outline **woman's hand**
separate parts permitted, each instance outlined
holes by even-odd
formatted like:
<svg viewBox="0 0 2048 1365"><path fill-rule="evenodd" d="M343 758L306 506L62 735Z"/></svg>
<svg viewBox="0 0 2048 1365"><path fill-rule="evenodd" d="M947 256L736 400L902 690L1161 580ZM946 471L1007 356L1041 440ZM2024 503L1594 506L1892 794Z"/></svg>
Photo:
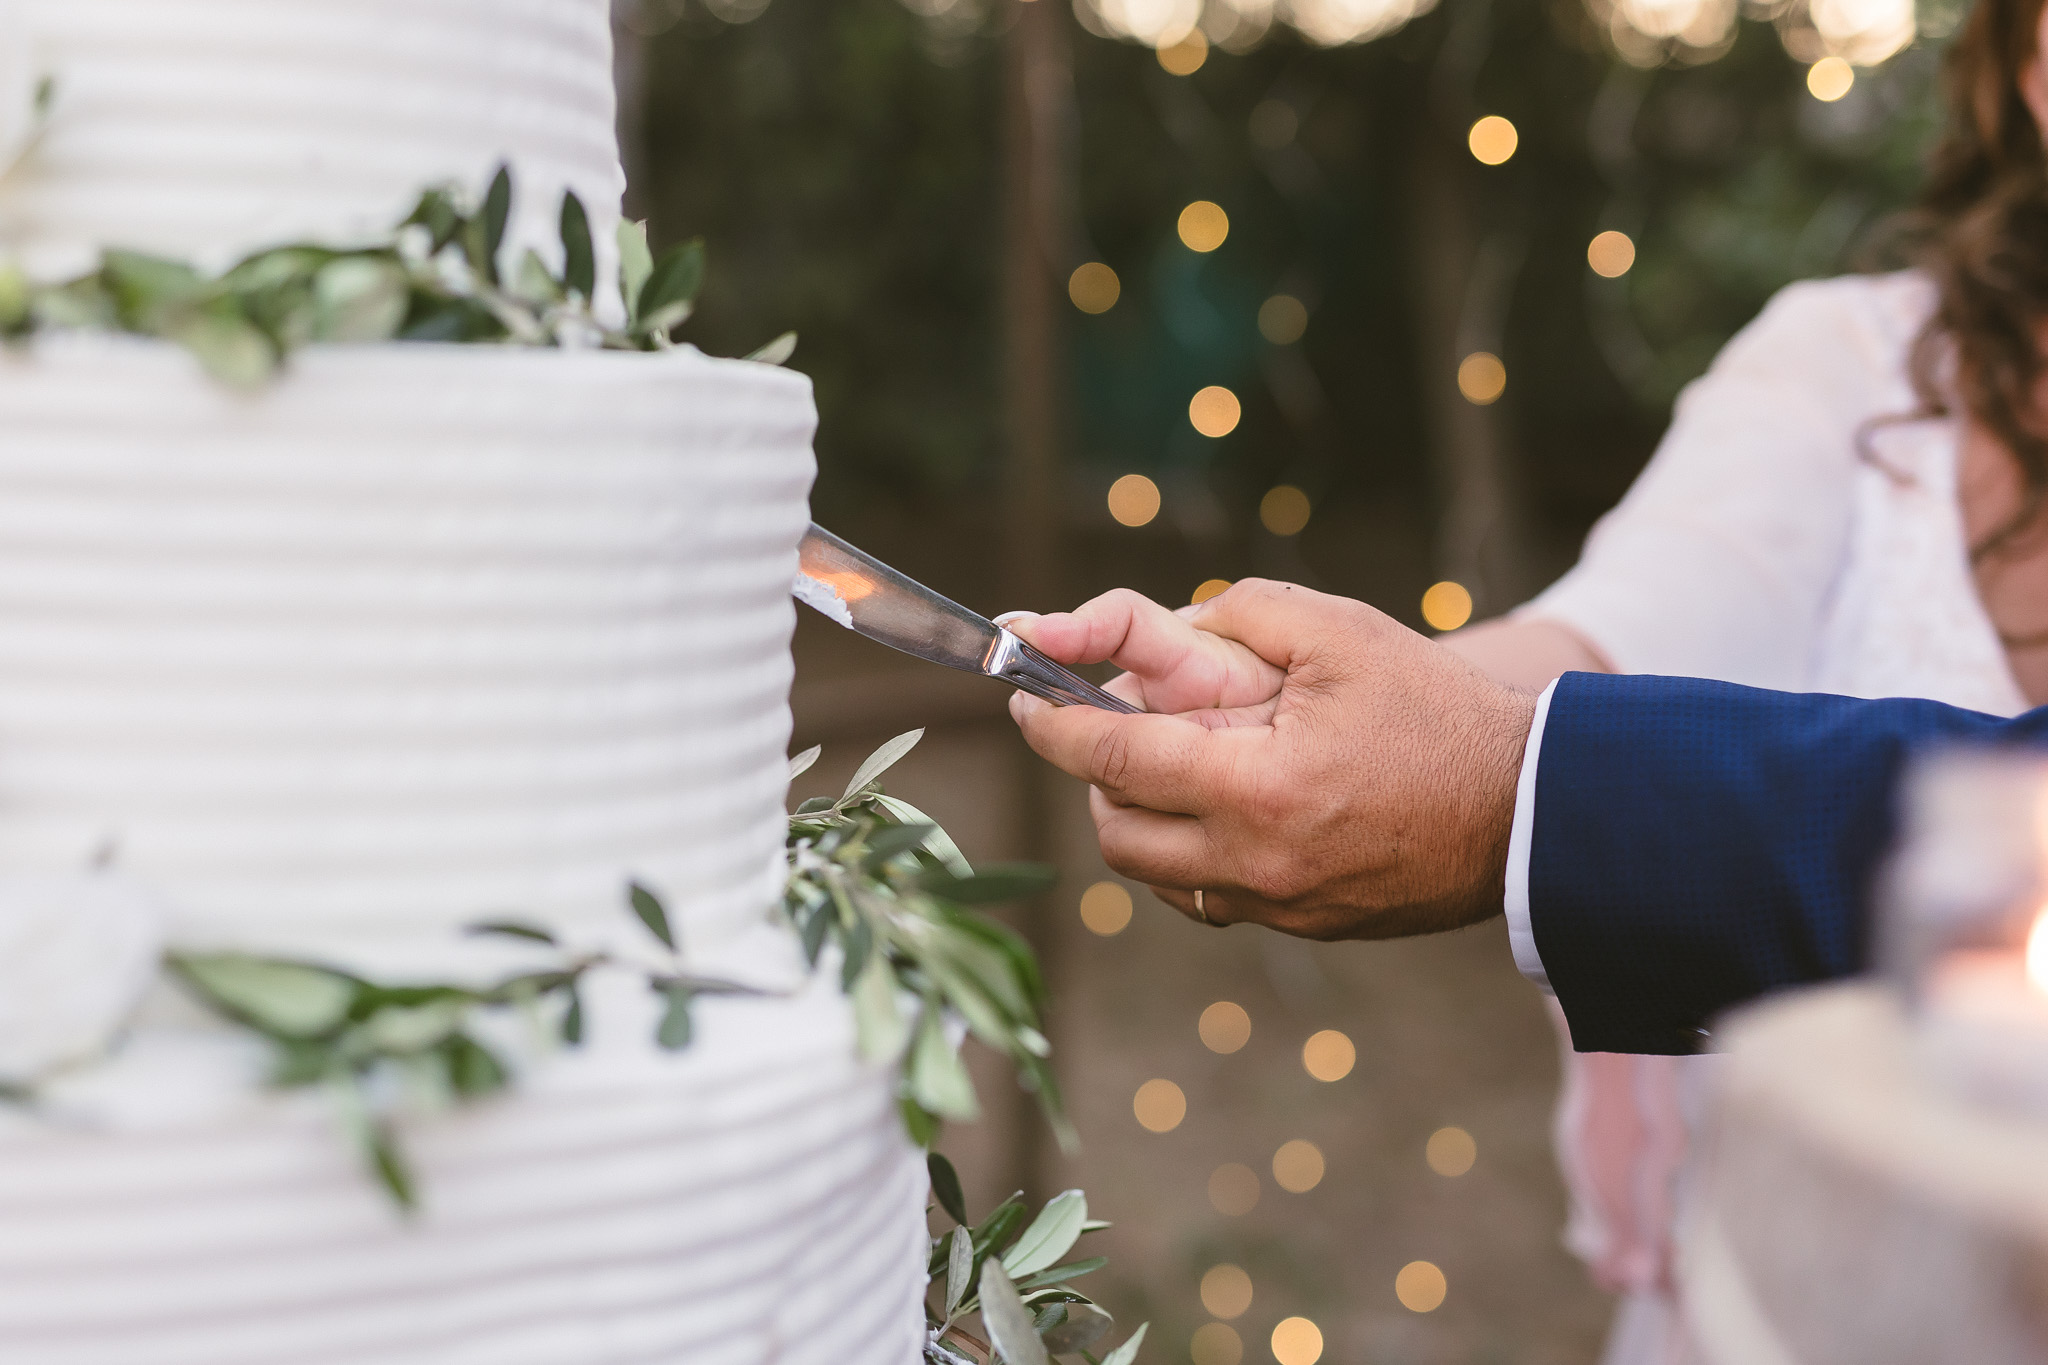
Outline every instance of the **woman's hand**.
<svg viewBox="0 0 2048 1365"><path fill-rule="evenodd" d="M1500 912L1515 787L1534 700L1490 681L1472 667L1363 604L1286 584L1247 579L1200 606L1175 614L1131 592L1113 592L1068 614L1018 619L1011 628L1050 656L1069 665L1108 660L1128 670L1109 690L1147 706L1149 715L1123 716L1086 707L1054 707L1019 693L1011 708L1029 744L1050 762L1092 784L1091 807L1105 859L1114 870L1150 885L1186 914L1200 888L1210 922L1254 921L1301 936L1324 939L1385 937L1453 928Z"/></svg>

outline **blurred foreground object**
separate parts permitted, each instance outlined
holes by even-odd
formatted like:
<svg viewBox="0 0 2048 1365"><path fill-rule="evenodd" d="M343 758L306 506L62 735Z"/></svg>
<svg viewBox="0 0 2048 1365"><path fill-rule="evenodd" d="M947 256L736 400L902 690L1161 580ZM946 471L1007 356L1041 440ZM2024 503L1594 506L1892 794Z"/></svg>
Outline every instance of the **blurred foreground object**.
<svg viewBox="0 0 2048 1365"><path fill-rule="evenodd" d="M1684 1239L1683 1295L1694 1338L1707 1365L1926 1365L1936 1362L2011 1365L2048 1359L2048 1161L2048 933L2043 932L2048 764L1959 754L1930 761L1909 784L1903 845L1884 892L1880 948L1891 981L1827 989L1757 1007L1729 1028L1727 1078L1708 1128L1710 1162Z"/></svg>

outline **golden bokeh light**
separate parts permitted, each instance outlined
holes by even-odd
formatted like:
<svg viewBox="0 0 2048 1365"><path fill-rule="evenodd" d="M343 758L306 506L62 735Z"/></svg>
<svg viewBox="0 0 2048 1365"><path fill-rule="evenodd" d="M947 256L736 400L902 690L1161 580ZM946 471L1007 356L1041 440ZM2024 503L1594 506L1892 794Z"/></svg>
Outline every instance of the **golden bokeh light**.
<svg viewBox="0 0 2048 1365"><path fill-rule="evenodd" d="M1141 1085L1135 1093L1133 1104L1134 1114L1141 1126L1154 1133L1166 1133L1179 1126L1186 1114L1186 1101L1182 1089L1170 1080L1152 1079Z"/></svg>
<svg viewBox="0 0 2048 1365"><path fill-rule="evenodd" d="M1457 383L1461 395L1476 405L1489 405L1500 398L1506 386L1507 378L1504 365L1500 359L1491 353L1482 351L1469 354L1460 362L1457 373Z"/></svg>
<svg viewBox="0 0 2048 1365"><path fill-rule="evenodd" d="M1251 1306L1254 1295L1252 1282L1247 1272L1234 1264L1219 1264L1206 1271L1200 1283L1200 1298L1205 1309L1215 1318L1228 1320L1242 1316Z"/></svg>
<svg viewBox="0 0 2048 1365"><path fill-rule="evenodd" d="M1322 1181L1326 1168L1324 1156L1317 1145L1305 1139L1294 1139L1283 1144L1276 1152L1271 1163L1275 1182L1290 1193L1305 1193L1314 1188Z"/></svg>
<svg viewBox="0 0 2048 1365"><path fill-rule="evenodd" d="M1213 252L1225 242L1229 231L1229 219L1227 213L1215 202L1200 199L1187 205L1178 218L1178 232L1181 240L1188 248L1199 253Z"/></svg>
<svg viewBox="0 0 2048 1365"><path fill-rule="evenodd" d="M1503 116L1490 115L1477 120L1471 127L1468 134L1468 146L1474 158L1489 166L1503 164L1513 156L1518 148L1519 136L1514 124Z"/></svg>
<svg viewBox="0 0 2048 1365"><path fill-rule="evenodd" d="M1242 1340L1234 1329L1222 1322L1212 1322L1201 1327L1194 1333L1190 1343L1190 1355L1194 1365L1239 1365L1244 1355Z"/></svg>
<svg viewBox="0 0 2048 1365"><path fill-rule="evenodd" d="M1248 1042L1251 1030L1251 1022L1248 1012L1234 1002L1218 1001L1207 1007L1199 1017L1198 1032L1202 1042L1213 1052L1226 1055L1240 1051Z"/></svg>
<svg viewBox="0 0 2048 1365"><path fill-rule="evenodd" d="M1471 1170L1476 1160L1476 1142L1467 1131L1459 1127L1451 1126L1438 1129L1427 1140L1425 1151L1427 1163L1434 1172L1447 1177L1461 1176Z"/></svg>
<svg viewBox="0 0 2048 1365"><path fill-rule="evenodd" d="M1442 1271L1433 1263L1426 1261L1415 1261L1404 1266L1397 1274L1395 1288L1397 1297L1404 1307L1418 1313L1431 1312L1442 1304L1447 1294L1447 1281Z"/></svg>
<svg viewBox="0 0 2048 1365"><path fill-rule="evenodd" d="M1329 1029L1317 1032L1308 1039L1303 1048L1303 1064L1308 1074L1319 1081L1334 1082L1342 1079L1353 1070L1356 1060L1356 1049L1350 1038L1339 1030Z"/></svg>
<svg viewBox="0 0 2048 1365"><path fill-rule="evenodd" d="M1814 98L1823 102L1837 102L1849 93L1855 83L1855 71L1848 61L1836 56L1827 56L1814 63L1809 69L1806 79L1807 88Z"/></svg>
<svg viewBox="0 0 2048 1365"><path fill-rule="evenodd" d="M1102 262L1088 262L1076 268L1070 276L1068 287L1070 299L1077 308L1085 313L1099 315L1112 309L1120 298L1121 287L1119 277L1111 267Z"/></svg>
<svg viewBox="0 0 2048 1365"><path fill-rule="evenodd" d="M1219 1213L1229 1216L1240 1216L1250 1212L1258 1203L1261 1191L1259 1178L1251 1168L1239 1163L1227 1163L1216 1168L1209 1178L1208 1195L1212 1207Z"/></svg>
<svg viewBox="0 0 2048 1365"><path fill-rule="evenodd" d="M1262 498L1259 511L1260 521L1267 531L1277 536L1292 536L1302 531L1310 520L1312 509L1311 501L1299 487L1283 484L1270 489Z"/></svg>
<svg viewBox="0 0 2048 1365"><path fill-rule="evenodd" d="M1189 421L1202 436L1217 438L1227 435L1237 427L1241 419L1241 405L1236 395L1227 387L1212 385L1199 390L1189 403Z"/></svg>
<svg viewBox="0 0 2048 1365"><path fill-rule="evenodd" d="M1190 76L1203 66L1209 54L1209 44L1203 32L1198 28L1190 31L1187 36L1178 42L1158 49L1157 56L1161 67L1171 74L1178 76Z"/></svg>
<svg viewBox="0 0 2048 1365"><path fill-rule="evenodd" d="M1155 482L1145 475L1132 473L1120 477L1112 484L1107 497L1108 510L1116 521L1127 527L1139 527L1150 523L1158 514L1161 504L1161 495Z"/></svg>
<svg viewBox="0 0 2048 1365"><path fill-rule="evenodd" d="M1262 336L1271 343L1282 345L1298 342L1304 334L1308 323L1308 309L1297 297L1285 294L1277 294L1268 298L1260 307L1257 325Z"/></svg>
<svg viewBox="0 0 2048 1365"><path fill-rule="evenodd" d="M1270 1344L1273 1356L1279 1365L1316 1365L1323 1353L1324 1343L1322 1334L1316 1324L1307 1318L1295 1316L1284 1319L1273 1328Z"/></svg>
<svg viewBox="0 0 2048 1365"><path fill-rule="evenodd" d="M1606 278L1617 278L1632 269L1636 256L1635 244L1627 234L1617 230L1609 229L1596 234L1589 243L1587 254L1589 266L1597 274Z"/></svg>
<svg viewBox="0 0 2048 1365"><path fill-rule="evenodd" d="M1204 581L1196 587L1191 597L1191 605L1199 605L1221 594L1231 586L1231 580L1213 578Z"/></svg>
<svg viewBox="0 0 2048 1365"><path fill-rule="evenodd" d="M1433 629L1440 631L1452 631L1464 626L1472 617L1474 604L1470 592L1461 584L1451 581L1443 581L1435 584L1425 591L1421 603L1421 609L1425 622Z"/></svg>
<svg viewBox="0 0 2048 1365"><path fill-rule="evenodd" d="M1079 912L1084 925L1095 934L1106 937L1120 933L1130 923L1134 909L1131 894L1120 884L1113 881L1100 881L1088 887L1080 897Z"/></svg>

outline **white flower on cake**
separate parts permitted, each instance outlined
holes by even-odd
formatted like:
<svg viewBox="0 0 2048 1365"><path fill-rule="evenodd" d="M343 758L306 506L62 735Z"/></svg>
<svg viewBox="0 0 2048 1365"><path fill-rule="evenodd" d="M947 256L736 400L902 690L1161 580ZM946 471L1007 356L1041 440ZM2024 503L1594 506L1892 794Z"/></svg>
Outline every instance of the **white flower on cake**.
<svg viewBox="0 0 2048 1365"><path fill-rule="evenodd" d="M0 878L0 1083L26 1088L66 1067L96 1058L106 1050L159 974L165 917L161 902L138 885L110 873Z"/></svg>

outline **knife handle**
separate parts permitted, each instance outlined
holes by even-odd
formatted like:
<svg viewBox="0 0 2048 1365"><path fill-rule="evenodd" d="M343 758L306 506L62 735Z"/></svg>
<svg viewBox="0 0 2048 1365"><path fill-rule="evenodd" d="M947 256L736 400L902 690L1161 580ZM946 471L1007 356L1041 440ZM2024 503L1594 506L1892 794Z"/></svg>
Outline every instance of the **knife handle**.
<svg viewBox="0 0 2048 1365"><path fill-rule="evenodd" d="M1140 709L1090 683L1005 630L1008 645L993 675L1030 694L1058 705L1081 704L1123 714L1140 714Z"/></svg>

